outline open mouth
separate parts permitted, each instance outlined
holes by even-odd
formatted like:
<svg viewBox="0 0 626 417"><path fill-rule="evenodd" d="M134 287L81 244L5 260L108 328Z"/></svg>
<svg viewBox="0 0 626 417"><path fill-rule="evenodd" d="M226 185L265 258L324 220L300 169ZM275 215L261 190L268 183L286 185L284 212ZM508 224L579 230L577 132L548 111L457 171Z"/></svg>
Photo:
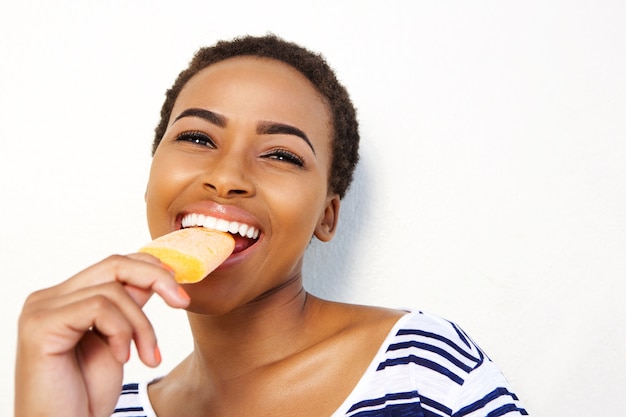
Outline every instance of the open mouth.
<svg viewBox="0 0 626 417"><path fill-rule="evenodd" d="M182 228L197 227L203 227L217 231L230 233L235 238L235 248L233 253L238 253L248 248L258 241L260 231L255 227L247 224L234 221L230 221L200 214L193 213L185 215L182 219L181 224Z"/></svg>

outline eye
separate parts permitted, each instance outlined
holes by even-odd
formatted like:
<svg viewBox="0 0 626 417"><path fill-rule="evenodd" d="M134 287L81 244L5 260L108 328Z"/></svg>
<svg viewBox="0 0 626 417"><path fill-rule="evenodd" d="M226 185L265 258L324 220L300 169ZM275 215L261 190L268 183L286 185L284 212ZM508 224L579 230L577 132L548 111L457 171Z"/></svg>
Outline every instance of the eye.
<svg viewBox="0 0 626 417"><path fill-rule="evenodd" d="M276 160L285 162L290 163L299 167L304 167L304 159L292 152L281 148L278 149L275 149L263 155L264 158Z"/></svg>
<svg viewBox="0 0 626 417"><path fill-rule="evenodd" d="M193 144L204 146L211 148L216 148L215 144L211 137L204 133L200 131L188 131L180 133L176 138L176 141L180 141L189 142Z"/></svg>

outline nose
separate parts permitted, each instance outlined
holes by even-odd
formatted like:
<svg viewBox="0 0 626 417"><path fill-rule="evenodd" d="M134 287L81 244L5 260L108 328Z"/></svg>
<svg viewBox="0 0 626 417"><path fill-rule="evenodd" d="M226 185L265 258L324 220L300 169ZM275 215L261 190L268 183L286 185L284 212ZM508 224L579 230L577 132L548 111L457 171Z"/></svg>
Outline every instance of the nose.
<svg viewBox="0 0 626 417"><path fill-rule="evenodd" d="M216 196L223 198L228 198L246 196L250 196L254 194L255 190L254 184L249 177L245 162L233 159L221 159L210 164L204 172L203 183L204 188L216 194Z"/></svg>

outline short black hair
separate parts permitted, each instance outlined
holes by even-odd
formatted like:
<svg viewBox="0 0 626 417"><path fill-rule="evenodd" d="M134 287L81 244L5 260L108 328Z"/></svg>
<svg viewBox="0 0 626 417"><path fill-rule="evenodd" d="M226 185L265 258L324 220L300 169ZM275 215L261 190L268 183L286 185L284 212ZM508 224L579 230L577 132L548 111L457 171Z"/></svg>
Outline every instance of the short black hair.
<svg viewBox="0 0 626 417"><path fill-rule="evenodd" d="M329 175L329 189L343 198L353 180L353 174L359 158L359 132L356 111L345 87L341 84L323 56L294 43L285 41L275 35L249 36L220 41L212 46L198 49L187 68L180 73L171 88L167 90L166 97L161 109L161 119L155 130L155 136L152 148L153 156L166 130L176 99L186 83L201 70L220 61L240 56L252 56L277 60L293 67L306 77L326 100L330 110L333 131L332 146L332 163Z"/></svg>

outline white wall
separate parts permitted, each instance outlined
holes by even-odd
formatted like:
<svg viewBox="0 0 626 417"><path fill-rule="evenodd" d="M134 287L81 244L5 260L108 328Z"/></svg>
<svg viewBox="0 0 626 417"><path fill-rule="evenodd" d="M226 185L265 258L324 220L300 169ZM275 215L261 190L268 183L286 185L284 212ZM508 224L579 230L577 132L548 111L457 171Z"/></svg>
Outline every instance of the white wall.
<svg viewBox="0 0 626 417"><path fill-rule="evenodd" d="M534 416L618 416L626 405L624 376L626 372L626 307L624 302L626 263L626 4L620 1L380 1L252 2L95 0L1 2L0 13L0 203L2 288L1 301L0 415L11 415L15 325L24 297L33 290L56 283L108 254L132 252L149 238L143 215L143 190L150 161L149 149L164 91L199 46L239 34L273 32L324 53L352 93L362 124L362 163L344 207L339 235L330 245L313 244L306 268L312 291L334 299L391 306L413 306L458 321L499 364ZM148 307L161 341L165 363L161 370L148 370L133 361L127 373L130 379L164 372L190 348L183 315L152 301Z"/></svg>

